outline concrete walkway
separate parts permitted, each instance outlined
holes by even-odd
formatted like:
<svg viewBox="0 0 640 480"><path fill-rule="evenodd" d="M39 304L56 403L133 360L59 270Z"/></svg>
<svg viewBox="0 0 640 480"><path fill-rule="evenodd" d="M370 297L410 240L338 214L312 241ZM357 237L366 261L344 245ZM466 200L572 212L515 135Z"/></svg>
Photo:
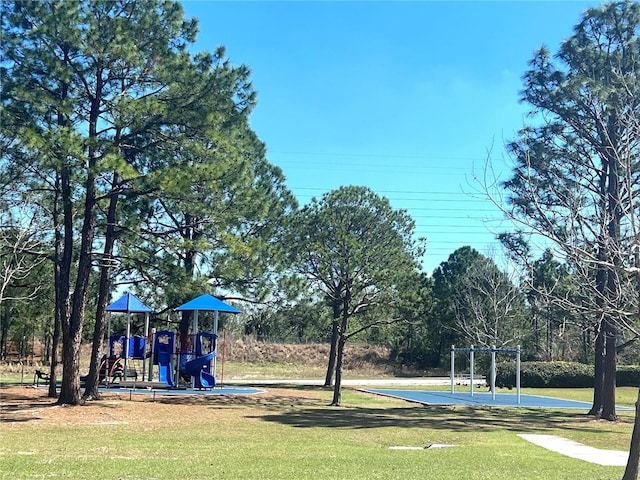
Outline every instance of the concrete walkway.
<svg viewBox="0 0 640 480"><path fill-rule="evenodd" d="M554 435L518 434L518 436L536 445L563 455L604 466L625 466L628 459L628 452L615 450L605 450L592 447L561 437Z"/></svg>

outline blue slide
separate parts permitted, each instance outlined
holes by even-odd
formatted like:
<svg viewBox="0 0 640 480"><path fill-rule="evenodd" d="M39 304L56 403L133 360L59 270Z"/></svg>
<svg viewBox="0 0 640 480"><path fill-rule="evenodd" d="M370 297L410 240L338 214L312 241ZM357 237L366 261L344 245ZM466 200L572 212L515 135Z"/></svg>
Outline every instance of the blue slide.
<svg viewBox="0 0 640 480"><path fill-rule="evenodd" d="M175 336L174 332L168 331L158 331L155 336L154 345L156 360L158 366L159 380L166 383L167 387L175 387L173 377L172 358L174 350L174 340Z"/></svg>
<svg viewBox="0 0 640 480"><path fill-rule="evenodd" d="M168 387L174 387L173 376L171 361L171 356L169 352L159 351L157 356L158 360L158 367L159 379L161 382L165 382Z"/></svg>
<svg viewBox="0 0 640 480"><path fill-rule="evenodd" d="M209 373L209 366L212 360L216 356L215 352L213 352L208 354L187 362L184 367L184 371L196 379L196 388L213 388L215 385L215 377Z"/></svg>

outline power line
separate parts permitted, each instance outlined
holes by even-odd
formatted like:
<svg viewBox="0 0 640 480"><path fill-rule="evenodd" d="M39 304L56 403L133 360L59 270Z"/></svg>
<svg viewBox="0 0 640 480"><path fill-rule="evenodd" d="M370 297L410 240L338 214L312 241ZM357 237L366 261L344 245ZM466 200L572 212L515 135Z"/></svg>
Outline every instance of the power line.
<svg viewBox="0 0 640 480"><path fill-rule="evenodd" d="M468 194L461 192L439 191L430 191L408 190L376 190L377 193L386 193L397 194L397 193L404 194L402 193L411 194L420 194L418 195L427 194L452 195L463 195L467 196ZM327 191L332 190L332 188L312 187L288 187L294 190L312 190L324 192Z"/></svg>
<svg viewBox="0 0 640 480"><path fill-rule="evenodd" d="M340 157L353 158L375 158L397 160L397 159L410 160L427 160L450 161L487 161L487 157L459 157L451 156L429 155L415 155L368 153L356 153L334 152L296 152L274 151L268 151L268 154L291 156L295 155L300 156Z"/></svg>
<svg viewBox="0 0 640 480"><path fill-rule="evenodd" d="M455 161L473 161L483 169L486 158L415 155L364 154L303 152L269 152L281 156L275 163L286 171L293 171L297 177L303 172L308 172L308 178L297 182L300 187L288 186L303 205L313 198L319 198L338 187L307 186L303 183L312 178L328 183L326 178L340 179L340 175L344 173L344 184L350 184L354 178L350 171L361 172L363 185L374 181L363 175L371 173L387 183L388 188L372 189L378 194L386 197L395 208L405 210L415 222L414 236L426 238L426 250L421 263L428 269L435 268L457 249L465 245L478 249L491 249L501 244L496 238L497 232L513 230L509 219L501 215L500 208L484 195L480 186L469 184L465 192L462 186L455 190L446 190L442 188L460 177L459 172L474 174L472 165L458 166ZM386 172L393 172L400 182L407 182L408 189L396 188L403 183L388 184ZM433 172L433 178L425 177L425 182L411 184L406 179L427 174ZM280 161L282 156L305 156L309 161ZM336 160L313 163L316 158L332 158ZM317 170L322 170L328 177L317 175ZM500 162L499 169L503 168L504 162Z"/></svg>

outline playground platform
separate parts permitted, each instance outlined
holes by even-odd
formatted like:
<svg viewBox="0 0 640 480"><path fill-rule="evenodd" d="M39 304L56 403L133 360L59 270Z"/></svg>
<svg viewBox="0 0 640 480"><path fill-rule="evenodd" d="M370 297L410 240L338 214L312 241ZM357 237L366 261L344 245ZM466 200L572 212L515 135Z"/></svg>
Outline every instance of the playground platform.
<svg viewBox="0 0 640 480"><path fill-rule="evenodd" d="M166 382L154 381L133 381L128 380L122 381L112 384L107 388L128 388L151 389L166 389L167 387Z"/></svg>

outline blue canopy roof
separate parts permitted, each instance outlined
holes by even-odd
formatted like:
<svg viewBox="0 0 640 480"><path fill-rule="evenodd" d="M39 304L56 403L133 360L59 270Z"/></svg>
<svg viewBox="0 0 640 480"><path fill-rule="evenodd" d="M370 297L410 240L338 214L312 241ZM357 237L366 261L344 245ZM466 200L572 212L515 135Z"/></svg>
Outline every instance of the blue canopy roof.
<svg viewBox="0 0 640 480"><path fill-rule="evenodd" d="M180 311L184 310L213 311L233 313L241 313L241 311L234 307L225 303L224 302L209 294L204 294L176 308L176 310Z"/></svg>
<svg viewBox="0 0 640 480"><path fill-rule="evenodd" d="M107 306L107 311L116 312L124 312L143 313L152 312L153 310L140 301L136 296L130 293L125 293L124 295L114 302Z"/></svg>

